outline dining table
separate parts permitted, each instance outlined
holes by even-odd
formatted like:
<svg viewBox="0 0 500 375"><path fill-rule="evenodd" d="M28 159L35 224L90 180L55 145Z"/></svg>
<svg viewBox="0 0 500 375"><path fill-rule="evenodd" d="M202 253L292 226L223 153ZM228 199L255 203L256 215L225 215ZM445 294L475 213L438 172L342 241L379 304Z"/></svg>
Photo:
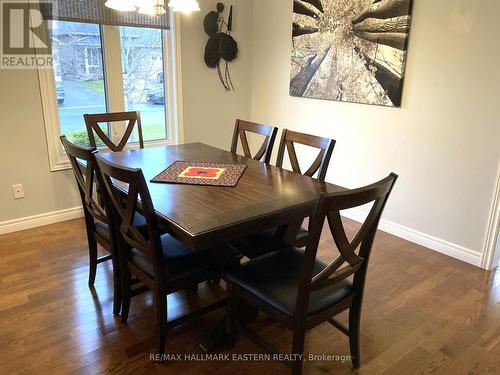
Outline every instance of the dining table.
<svg viewBox="0 0 500 375"><path fill-rule="evenodd" d="M343 187L322 181L264 163L202 143L189 143L185 144L127 150L119 152L103 153L102 157L112 163L129 168L141 168L146 180L158 220L174 237L195 252L204 251L270 228L285 228L282 232L284 238L297 232L304 218L311 216L322 193L332 193L346 191ZM153 178L177 161L235 164L246 165L246 169L235 187L229 187L151 182ZM210 336L217 337L202 345L204 350L211 351L220 344L223 325L218 324L218 333ZM125 186L122 191L126 193Z"/></svg>

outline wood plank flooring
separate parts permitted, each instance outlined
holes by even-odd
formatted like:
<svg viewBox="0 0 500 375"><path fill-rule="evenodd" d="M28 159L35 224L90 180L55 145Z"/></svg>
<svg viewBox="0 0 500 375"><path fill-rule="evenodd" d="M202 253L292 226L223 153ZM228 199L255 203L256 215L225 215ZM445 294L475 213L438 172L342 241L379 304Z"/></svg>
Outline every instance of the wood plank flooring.
<svg viewBox="0 0 500 375"><path fill-rule="evenodd" d="M151 297L149 293L133 298L129 325L123 325L112 314L111 263L99 265L95 289L87 288L88 254L83 220L72 220L67 222L6 235L0 237L0 374L92 374L99 373L122 374L188 373L193 374L288 374L288 368L277 362L229 361L175 361L159 364L151 362L149 355L153 348L155 323ZM352 370L350 361L312 361L305 364L305 374L500 374L500 272L487 272L381 232L377 237L368 273L362 324L362 369ZM199 344L224 312L218 311L172 330L166 349L171 353L202 355ZM348 339L328 324L323 324L306 335L306 353L349 355ZM181 292L168 297L169 317L175 317L204 302L224 294L224 285L211 288L203 284L197 296ZM284 352L290 351L291 336L288 331L261 314L252 327ZM219 352L224 354L265 353L250 339L240 335L235 350ZM321 244L320 256L328 259L334 256L329 238L326 234ZM358 225L346 220L350 232L354 232ZM345 322L347 316L341 315L339 319Z"/></svg>

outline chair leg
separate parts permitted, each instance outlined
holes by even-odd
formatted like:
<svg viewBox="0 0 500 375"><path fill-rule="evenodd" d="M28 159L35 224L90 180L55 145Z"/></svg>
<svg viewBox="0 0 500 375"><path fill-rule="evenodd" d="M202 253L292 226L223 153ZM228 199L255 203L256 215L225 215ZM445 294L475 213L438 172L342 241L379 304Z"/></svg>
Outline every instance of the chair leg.
<svg viewBox="0 0 500 375"><path fill-rule="evenodd" d="M237 322L239 318L238 315L238 307L236 294L234 291L232 282L228 282L226 288L226 296L227 302L226 306L225 329L226 343L226 347L229 349L234 347L236 342L237 334Z"/></svg>
<svg viewBox="0 0 500 375"><path fill-rule="evenodd" d="M122 302L122 283L120 269L118 262L113 255L113 282L114 292L113 313L115 316L120 314Z"/></svg>
<svg viewBox="0 0 500 375"><path fill-rule="evenodd" d="M355 301L349 310L349 339L352 363L354 368L358 368L361 366L360 347L360 337L361 305L361 301Z"/></svg>
<svg viewBox="0 0 500 375"><path fill-rule="evenodd" d="M121 319L122 323L127 323L130 308L131 298L131 276L129 270L122 270L122 298Z"/></svg>
<svg viewBox="0 0 500 375"><path fill-rule="evenodd" d="M165 350L166 343L167 327L167 296L163 293L155 292L155 299L156 313L158 336L157 341L156 354L164 354Z"/></svg>
<svg viewBox="0 0 500 375"><path fill-rule="evenodd" d="M305 329L301 327L294 329L293 335L292 352L296 357L295 361L293 362L291 367L292 369L291 373L294 375L302 375L303 361L304 348L305 334Z"/></svg>
<svg viewBox="0 0 500 375"><path fill-rule="evenodd" d="M97 267L97 243L96 241L91 234L88 234L89 256L89 276L88 285L89 287L93 287L95 282Z"/></svg>

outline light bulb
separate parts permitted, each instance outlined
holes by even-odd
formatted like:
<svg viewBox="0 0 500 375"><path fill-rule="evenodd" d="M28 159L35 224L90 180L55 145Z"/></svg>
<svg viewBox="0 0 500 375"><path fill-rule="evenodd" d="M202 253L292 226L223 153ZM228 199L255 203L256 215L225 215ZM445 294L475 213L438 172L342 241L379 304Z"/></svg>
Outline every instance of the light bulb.
<svg viewBox="0 0 500 375"><path fill-rule="evenodd" d="M135 1L129 0L107 0L105 4L106 7L120 11L135 11L136 9L134 2Z"/></svg>

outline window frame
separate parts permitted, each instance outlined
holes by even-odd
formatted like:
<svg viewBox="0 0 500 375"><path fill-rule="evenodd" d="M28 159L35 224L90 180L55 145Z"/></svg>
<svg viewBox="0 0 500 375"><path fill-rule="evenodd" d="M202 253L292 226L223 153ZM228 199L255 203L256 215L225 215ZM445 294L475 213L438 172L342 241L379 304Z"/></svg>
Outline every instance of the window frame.
<svg viewBox="0 0 500 375"><path fill-rule="evenodd" d="M99 61L98 63L99 57L99 53L103 54L102 53L102 49L97 47L86 47L85 59L86 71L89 75L91 67L92 68L98 68L99 66ZM98 61L93 61L96 60Z"/></svg>
<svg viewBox="0 0 500 375"><path fill-rule="evenodd" d="M145 147L153 147L178 144L184 142L182 116L181 76L180 63L180 16L171 14L171 30L162 30L163 62L164 77L170 77L163 80L165 95L165 115L167 139L148 141L144 142ZM60 141L61 131L55 83L54 69L38 69L38 77L46 136L50 170L53 172L72 168ZM107 111L112 112L119 112L125 110L122 72L121 67L120 38L118 26L101 26L101 39L104 68ZM124 130L118 125L111 127L111 136L113 140L120 138ZM138 143L129 143L125 149L138 148ZM46 27L45 32L49 32Z"/></svg>

